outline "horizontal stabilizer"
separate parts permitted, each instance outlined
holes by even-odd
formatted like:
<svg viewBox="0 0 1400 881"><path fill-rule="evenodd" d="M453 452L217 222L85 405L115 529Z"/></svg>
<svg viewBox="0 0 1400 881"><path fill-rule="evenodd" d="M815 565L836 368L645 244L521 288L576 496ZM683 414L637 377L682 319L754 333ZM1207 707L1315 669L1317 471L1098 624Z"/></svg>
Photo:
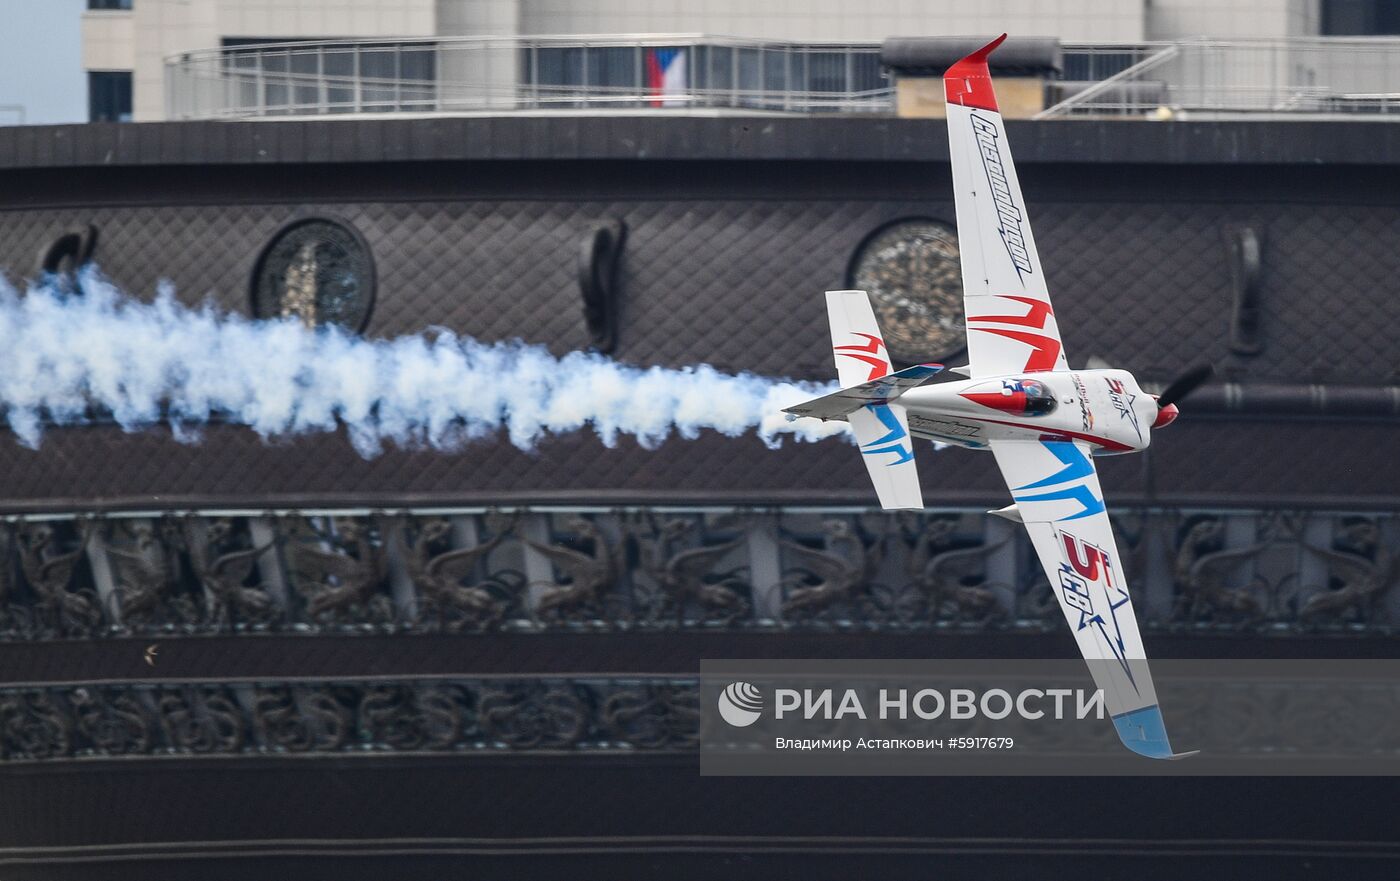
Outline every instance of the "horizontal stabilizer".
<svg viewBox="0 0 1400 881"><path fill-rule="evenodd" d="M896 399L905 392L922 384L943 370L942 365L926 364L911 367L843 389L828 395L786 408L784 412L798 416L826 419L842 419L853 411L872 403L887 403Z"/></svg>
<svg viewBox="0 0 1400 881"><path fill-rule="evenodd" d="M922 510L923 503L905 407L897 403L869 403L850 412L848 417L882 508L889 510L911 509Z"/></svg>

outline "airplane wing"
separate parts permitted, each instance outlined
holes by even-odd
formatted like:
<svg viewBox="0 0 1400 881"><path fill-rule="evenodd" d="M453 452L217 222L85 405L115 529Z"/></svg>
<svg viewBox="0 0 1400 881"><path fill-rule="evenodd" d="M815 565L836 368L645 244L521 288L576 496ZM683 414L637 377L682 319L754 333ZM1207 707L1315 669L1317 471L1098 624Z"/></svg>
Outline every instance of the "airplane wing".
<svg viewBox="0 0 1400 881"><path fill-rule="evenodd" d="M992 84L987 58L1005 38L1005 34L952 66L945 74L947 117L965 305L971 377L976 378L1017 373L1068 370L1060 336Z"/></svg>
<svg viewBox="0 0 1400 881"><path fill-rule="evenodd" d="M1015 501L1014 508L1002 513L1024 522L1051 586L1098 687L1104 691L1106 707L1124 744L1136 753L1155 758L1178 758L1188 754L1174 754L1168 741L1132 604L1088 443L1057 440L991 440L989 444Z"/></svg>

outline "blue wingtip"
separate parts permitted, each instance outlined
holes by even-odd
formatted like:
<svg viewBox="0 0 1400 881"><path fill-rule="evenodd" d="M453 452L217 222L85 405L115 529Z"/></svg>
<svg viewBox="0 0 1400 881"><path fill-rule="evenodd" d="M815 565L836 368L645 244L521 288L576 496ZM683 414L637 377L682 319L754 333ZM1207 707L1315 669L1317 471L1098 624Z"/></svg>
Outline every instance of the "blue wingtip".
<svg viewBox="0 0 1400 881"><path fill-rule="evenodd" d="M1156 759L1178 759L1196 754L1192 752L1178 754L1173 752L1167 737L1163 717L1159 706L1155 704L1112 717L1120 739L1127 748L1140 755Z"/></svg>

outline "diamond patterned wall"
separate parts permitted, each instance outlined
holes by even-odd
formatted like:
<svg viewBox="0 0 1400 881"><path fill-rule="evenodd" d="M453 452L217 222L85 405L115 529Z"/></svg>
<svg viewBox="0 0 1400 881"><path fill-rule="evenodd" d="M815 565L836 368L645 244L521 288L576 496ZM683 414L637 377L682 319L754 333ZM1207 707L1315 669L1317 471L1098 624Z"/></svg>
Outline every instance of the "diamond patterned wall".
<svg viewBox="0 0 1400 881"><path fill-rule="evenodd" d="M12 277L30 272L42 247L80 221L99 225L99 265L124 288L148 297L159 279L169 279L189 303L212 295L224 308L246 311L251 266L261 247L286 220L310 213L349 221L367 237L379 268L380 295L368 333L391 337L435 324L487 339L522 337L564 352L587 344L576 281L582 236L596 219L620 216L630 227L622 268L624 298L619 358L637 363L678 365L706 361L725 368L818 378L829 374L820 292L844 284L847 263L863 235L884 222L907 215L951 216L950 204L924 201L768 201L607 202L499 201L282 205L264 204L0 211L0 263ZM1095 355L1137 371L1168 374L1186 358L1221 360L1249 380L1388 381L1400 368L1400 344L1390 331L1400 317L1400 298L1384 295L1400 272L1400 214L1388 205L1251 205L1249 213L1264 239L1265 351L1253 359L1232 359L1227 347L1232 288L1223 229L1240 211L1212 203L1035 203L1034 220L1073 366Z"/></svg>
<svg viewBox="0 0 1400 881"><path fill-rule="evenodd" d="M158 280L169 279L188 303L211 297L224 308L247 312L249 274L259 249L283 223L310 213L340 218L356 226L373 248L380 284L368 334L393 337L437 324L488 340L519 337L564 353L588 344L576 279L583 233L601 217L627 222L618 358L641 365L713 364L723 369L823 379L831 374L821 292L845 284L846 265L861 239L876 226L905 215L953 216L937 172L902 191L887 168L859 199L860 171L830 190L726 178L726 165L679 165L674 199L657 186L612 198L568 198L569 185L535 188L519 168L490 181L498 196L430 199L355 198L353 177L344 180L345 200L303 200L260 179L240 196L206 204L181 204L156 192L130 204L0 209L0 263L13 277L31 272L38 252L64 230L87 221L100 227L99 264L122 287L149 298ZM1400 375L1400 299L1388 294L1400 267L1400 213L1353 187L1328 204L1315 183L1308 199L1246 198L1247 181L1219 199L1219 173L1182 173L1147 199L1136 194L1152 169L1109 175L1094 191L1056 181L1054 166L1040 165L1027 173L1028 199L1073 367L1095 356L1150 378L1171 376L1181 365L1212 359L1240 380L1387 382ZM73 500L243 500L274 497L298 504L330 499L598 498L684 491L696 498L844 498L866 500L858 459L836 442L773 454L752 441L670 442L659 451L605 450L590 437L561 439L532 456L486 443L457 456L396 452L362 463L339 438L301 439L269 447L236 429L216 429L201 447L179 447L159 433L134 437L98 428L53 432L39 453L9 447L0 466L0 495L11 508ZM1287 492L1394 494L1393 478L1364 473L1351 455L1298 450L1303 433L1365 454L1339 425L1222 426L1176 426L1160 459L1184 460L1170 482L1192 497L1240 494L1266 498L1283 490L1270 469L1232 467L1219 442L1250 459L1290 463ZM1263 238L1264 351L1251 359L1230 355L1228 337L1232 293L1224 227L1253 223ZM960 452L926 457L930 494L994 500L1001 490L989 462ZM1145 463L1108 461L1105 480L1125 492L1143 492ZM1390 444L1388 428L1365 428L1376 444ZM607 191L605 182L578 181L581 194Z"/></svg>

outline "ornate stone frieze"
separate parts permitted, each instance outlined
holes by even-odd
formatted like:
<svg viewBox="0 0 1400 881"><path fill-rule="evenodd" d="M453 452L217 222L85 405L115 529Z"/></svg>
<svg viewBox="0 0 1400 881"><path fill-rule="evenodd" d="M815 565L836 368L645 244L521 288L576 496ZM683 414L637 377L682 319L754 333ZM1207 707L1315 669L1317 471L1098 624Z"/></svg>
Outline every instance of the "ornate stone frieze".
<svg viewBox="0 0 1400 881"><path fill-rule="evenodd" d="M444 633L817 628L1041 630L1060 626L1061 612L1023 531L976 511L935 509L915 514L851 510L527 510L498 511L72 517L0 521L0 641L284 632L327 633ZM1360 513L1126 509L1115 513L1118 559L1144 625L1188 631L1299 633L1334 631L1390 632L1400 621L1400 603L1393 596L1400 525L1392 512Z"/></svg>

